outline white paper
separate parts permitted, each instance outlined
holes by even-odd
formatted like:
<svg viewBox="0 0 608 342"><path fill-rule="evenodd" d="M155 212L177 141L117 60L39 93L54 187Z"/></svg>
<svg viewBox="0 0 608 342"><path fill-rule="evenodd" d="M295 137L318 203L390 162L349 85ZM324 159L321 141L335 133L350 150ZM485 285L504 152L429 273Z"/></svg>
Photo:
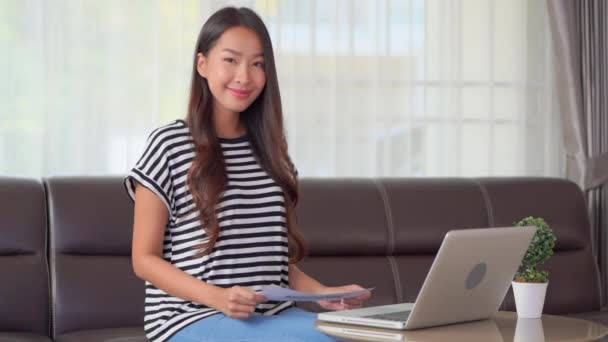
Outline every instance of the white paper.
<svg viewBox="0 0 608 342"><path fill-rule="evenodd" d="M268 300L279 301L310 301L331 300L335 300L356 297L364 293L372 291L375 288L370 288L362 290L348 292L327 294L315 294L297 291L275 285L270 285L262 288L258 293L264 295Z"/></svg>

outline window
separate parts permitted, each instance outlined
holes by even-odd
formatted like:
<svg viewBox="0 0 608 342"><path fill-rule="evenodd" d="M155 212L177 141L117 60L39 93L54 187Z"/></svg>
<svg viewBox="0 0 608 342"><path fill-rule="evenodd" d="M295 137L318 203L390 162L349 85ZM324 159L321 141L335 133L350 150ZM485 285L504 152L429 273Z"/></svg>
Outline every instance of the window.
<svg viewBox="0 0 608 342"><path fill-rule="evenodd" d="M470 176L563 175L563 150L553 86L552 52L545 2L520 0L465 0L205 1L110 1L9 0L0 2L2 16L0 69L6 78L0 87L0 173L35 177L60 174L123 174L135 163L152 128L184 116L195 40L201 25L213 11L226 5L251 6L263 17L271 34L277 60L290 152L302 176L340 177L421 176Z"/></svg>

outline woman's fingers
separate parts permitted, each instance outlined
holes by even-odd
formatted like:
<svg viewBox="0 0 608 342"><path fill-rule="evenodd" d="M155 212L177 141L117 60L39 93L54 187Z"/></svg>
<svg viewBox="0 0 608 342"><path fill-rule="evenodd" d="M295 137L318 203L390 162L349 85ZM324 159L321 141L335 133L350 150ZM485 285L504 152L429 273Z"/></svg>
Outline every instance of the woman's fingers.
<svg viewBox="0 0 608 342"><path fill-rule="evenodd" d="M319 301L318 303L324 308L330 310L344 310L361 308L364 302L371 297L371 291L367 291L356 297L339 300L327 301ZM326 293L334 293L356 291L365 290L361 286L353 284L339 287L333 287L327 288Z"/></svg>
<svg viewBox="0 0 608 342"><path fill-rule="evenodd" d="M345 308L345 304L340 302L341 301L336 301L338 302L330 302L327 306L328 309L333 310L344 310Z"/></svg>
<svg viewBox="0 0 608 342"><path fill-rule="evenodd" d="M226 290L227 296L225 303L221 311L230 317L242 319L249 318L255 311L256 306L260 303L266 301L266 298L250 289L237 286L235 286Z"/></svg>
<svg viewBox="0 0 608 342"><path fill-rule="evenodd" d="M236 293L239 295L241 303L251 305L256 305L258 304L266 301L265 297L257 293L256 292L246 288L239 288L239 291Z"/></svg>
<svg viewBox="0 0 608 342"><path fill-rule="evenodd" d="M255 306L258 304L251 296L243 295L239 295L237 299L234 301L236 302L244 305Z"/></svg>
<svg viewBox="0 0 608 342"><path fill-rule="evenodd" d="M229 310L234 313L249 313L249 314L255 311L255 306L236 303L232 303L230 304L229 305Z"/></svg>
<svg viewBox="0 0 608 342"><path fill-rule="evenodd" d="M350 304L360 304L362 303L371 297L371 295L369 292L362 295L356 297L345 299L346 302Z"/></svg>
<svg viewBox="0 0 608 342"><path fill-rule="evenodd" d="M344 299L343 302L347 308L345 309L353 309L360 308L362 307L364 302L371 297L371 292L368 291L356 297ZM344 286L344 288L350 291L355 291L364 290L361 286L352 284L354 285L352 285Z"/></svg>
<svg viewBox="0 0 608 342"><path fill-rule="evenodd" d="M339 310L343 310L344 304L339 300L327 300L325 301L320 301L318 302L323 308L334 311Z"/></svg>

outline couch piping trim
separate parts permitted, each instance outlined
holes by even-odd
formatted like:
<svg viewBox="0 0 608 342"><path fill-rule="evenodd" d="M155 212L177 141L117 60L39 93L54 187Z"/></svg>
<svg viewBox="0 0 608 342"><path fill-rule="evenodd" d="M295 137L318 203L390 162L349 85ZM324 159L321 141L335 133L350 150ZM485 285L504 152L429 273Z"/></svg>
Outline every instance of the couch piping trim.
<svg viewBox="0 0 608 342"><path fill-rule="evenodd" d="M488 218L488 222L490 227L494 227L495 225L493 210L489 194L486 187L481 181L477 179L472 179L477 185L480 190L485 205ZM506 310L506 304L507 304L504 298L499 307L499 310Z"/></svg>
<svg viewBox="0 0 608 342"><path fill-rule="evenodd" d="M51 232L51 197L48 180L47 178L43 178L42 182L45 198L46 206L45 204L47 229L46 236L46 251L48 260L49 280L50 291L49 296L49 333L52 338L55 338L56 326L56 322L55 318L56 312L55 308L56 294L56 277L52 276L55 272L56 267L55 262L54 247L54 236Z"/></svg>
<svg viewBox="0 0 608 342"><path fill-rule="evenodd" d="M397 303L403 303L403 294L401 280L399 272L394 256L388 255L387 258L391 267L392 273L393 273L394 283L396 293L396 297Z"/></svg>
<svg viewBox="0 0 608 342"><path fill-rule="evenodd" d="M473 181L477 184L482 194L482 195L487 212L489 225L490 227L494 227L495 225L493 212L493 208L491 202L489 194L484 184L482 184L479 180L475 179Z"/></svg>
<svg viewBox="0 0 608 342"><path fill-rule="evenodd" d="M602 284L605 282L606 276L601 273L598 262L595 257L591 257L597 262L593 262L594 267L597 281L598 289L599 307L601 312L605 310L604 303L604 292ZM594 193L598 192L593 190L582 192L576 184L572 184L580 195L580 200L584 203L586 203L585 207L589 213L591 210L590 206L592 202L591 197ZM587 227L591 228L591 216L587 214ZM591 236L589 233L588 238L588 246L591 246ZM593 249L589 252L593 256L594 254ZM554 252L558 251L555 247ZM581 249L585 249L588 247L584 247Z"/></svg>
<svg viewBox="0 0 608 342"><path fill-rule="evenodd" d="M394 251L394 230L392 214L391 208L389 204L388 196L384 187L376 178L374 181L373 181L379 191L384 204L385 212L387 223L388 228L387 235L388 240L387 247L387 255L392 255Z"/></svg>

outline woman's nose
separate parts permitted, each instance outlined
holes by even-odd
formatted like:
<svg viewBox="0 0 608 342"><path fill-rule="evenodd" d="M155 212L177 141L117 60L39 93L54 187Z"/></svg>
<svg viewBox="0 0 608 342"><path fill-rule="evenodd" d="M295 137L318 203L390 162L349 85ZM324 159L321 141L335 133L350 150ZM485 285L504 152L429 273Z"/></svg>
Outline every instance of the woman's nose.
<svg viewBox="0 0 608 342"><path fill-rule="evenodd" d="M241 84L245 84L249 83L250 76L249 73L249 68L245 65L241 65L238 69L236 76L236 82Z"/></svg>

